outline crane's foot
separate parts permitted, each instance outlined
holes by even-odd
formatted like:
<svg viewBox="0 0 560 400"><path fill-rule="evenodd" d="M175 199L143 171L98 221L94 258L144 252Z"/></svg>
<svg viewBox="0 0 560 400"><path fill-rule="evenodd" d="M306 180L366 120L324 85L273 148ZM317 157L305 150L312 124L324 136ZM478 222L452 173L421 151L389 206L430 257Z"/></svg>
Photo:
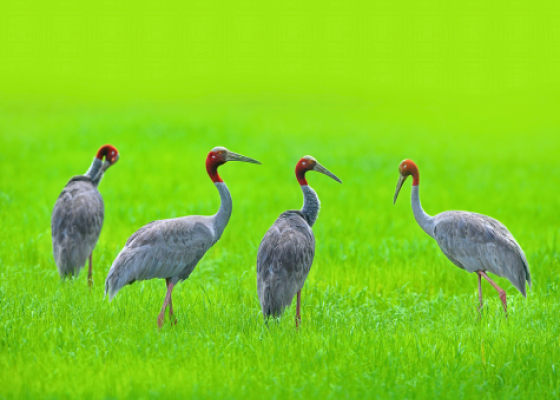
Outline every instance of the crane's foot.
<svg viewBox="0 0 560 400"><path fill-rule="evenodd" d="M88 286L91 290L92 289L93 283L93 281L91 277L88 277Z"/></svg>
<svg viewBox="0 0 560 400"><path fill-rule="evenodd" d="M165 316L162 314L160 314L157 319L158 327L160 330L163 327L164 321Z"/></svg>
<svg viewBox="0 0 560 400"><path fill-rule="evenodd" d="M502 302L503 307L505 314L506 320L508 317L507 304L506 293L505 291L501 291L499 296Z"/></svg>

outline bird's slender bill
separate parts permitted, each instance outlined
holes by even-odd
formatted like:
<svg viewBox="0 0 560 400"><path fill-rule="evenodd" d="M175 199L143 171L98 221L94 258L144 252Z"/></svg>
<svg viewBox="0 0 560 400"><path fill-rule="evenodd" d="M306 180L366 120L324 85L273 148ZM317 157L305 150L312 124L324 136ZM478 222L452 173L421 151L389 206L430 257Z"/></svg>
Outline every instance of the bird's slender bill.
<svg viewBox="0 0 560 400"><path fill-rule="evenodd" d="M394 204L396 204L396 201L399 193L404 183L407 178L407 176L400 175L398 180L396 189L394 197Z"/></svg>
<svg viewBox="0 0 560 400"><path fill-rule="evenodd" d="M96 175L93 179L94 181L98 179L100 175L103 175L106 171L112 164L109 161L105 160ZM118 160L118 156L113 163L117 161Z"/></svg>
<svg viewBox="0 0 560 400"><path fill-rule="evenodd" d="M226 161L238 161L252 163L256 164L260 164L262 163L256 160L239 154L231 152L228 151L227 155L226 156Z"/></svg>
<svg viewBox="0 0 560 400"><path fill-rule="evenodd" d="M317 162L313 169L314 170L321 173L326 175L330 177L336 181L340 183L342 183L342 181L332 173L324 167L318 163Z"/></svg>

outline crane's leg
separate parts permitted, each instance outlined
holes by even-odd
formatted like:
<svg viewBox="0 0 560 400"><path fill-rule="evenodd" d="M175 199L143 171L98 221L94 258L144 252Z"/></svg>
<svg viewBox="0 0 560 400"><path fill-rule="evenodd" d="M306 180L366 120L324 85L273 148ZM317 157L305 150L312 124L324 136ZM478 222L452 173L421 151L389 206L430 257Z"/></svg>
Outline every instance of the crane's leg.
<svg viewBox="0 0 560 400"><path fill-rule="evenodd" d="M501 288L493 281L492 281L484 271L477 271L477 273L483 277L499 292L499 296L502 302L502 303L506 318L507 318L507 309L506 292Z"/></svg>
<svg viewBox="0 0 560 400"><path fill-rule="evenodd" d="M170 296L169 307L169 312L170 318L172 321L172 323L177 324L177 320L176 317L173 321L173 310L172 299ZM166 278L166 287L169 287L170 282L171 284L171 280L170 278Z"/></svg>
<svg viewBox="0 0 560 400"><path fill-rule="evenodd" d="M93 284L92 275L92 254L90 254L89 259L88 279L88 286L91 288Z"/></svg>
<svg viewBox="0 0 560 400"><path fill-rule="evenodd" d="M481 282L482 276L479 274L477 274L478 278L478 282L479 298L480 305L478 311L479 309L479 313L482 314L483 305L482 290Z"/></svg>
<svg viewBox="0 0 560 400"><path fill-rule="evenodd" d="M297 328L298 328L301 321L301 316L300 312L301 304L301 288L297 293L296 313L295 321L296 327Z"/></svg>
<svg viewBox="0 0 560 400"><path fill-rule="evenodd" d="M163 325L164 321L165 311L167 307L171 300L171 294L174 287L174 285L171 281L167 286L167 291L163 305L160 313L157 320L160 329Z"/></svg>

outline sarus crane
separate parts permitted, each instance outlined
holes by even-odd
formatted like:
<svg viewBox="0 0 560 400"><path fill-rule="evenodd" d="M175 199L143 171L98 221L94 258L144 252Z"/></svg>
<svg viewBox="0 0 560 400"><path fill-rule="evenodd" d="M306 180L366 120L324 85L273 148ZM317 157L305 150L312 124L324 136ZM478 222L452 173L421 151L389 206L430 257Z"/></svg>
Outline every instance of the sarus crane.
<svg viewBox="0 0 560 400"><path fill-rule="evenodd" d="M309 273L313 261L315 249L315 240L312 228L317 219L320 207L319 199L315 191L308 185L305 175L307 171L316 171L326 175L340 183L342 181L321 165L312 156L305 156L296 163L295 174L303 192L304 202L302 210L289 210L281 214L265 235L259 247L257 258L257 283L258 295L264 319L281 316L285 308L290 305L296 293L297 299L295 323L297 328L301 320L301 290Z"/></svg>
<svg viewBox="0 0 560 400"><path fill-rule="evenodd" d="M70 276L77 277L89 257L88 286L92 286L92 253L98 241L104 220L104 205L102 197L98 190L99 183L107 169L118 161L119 154L116 148L111 145L104 145L98 151L89 169L85 174L72 177L68 182L59 196L54 207L51 222L53 250L54 257L61 279Z"/></svg>
<svg viewBox="0 0 560 400"><path fill-rule="evenodd" d="M232 213L232 201L229 190L218 174L218 167L229 161L239 161L260 164L258 161L232 152L223 147L216 147L210 151L206 159L206 169L208 174L218 190L221 200L221 204L217 214L210 216L189 216L178 218L154 221L136 231L128 240L125 246L112 264L105 283L105 293L111 301L123 286L139 281L157 278L166 280L167 291L162 308L157 320L159 328L163 326L166 308L169 304L170 319L173 315L172 296L172 290L177 283L187 279L203 256L221 237Z"/></svg>
<svg viewBox="0 0 560 400"><path fill-rule="evenodd" d="M507 319L507 307L506 292L501 288L488 276L487 272L506 278L526 297L526 283L531 287L531 278L528 261L523 251L512 235L504 225L495 219L476 213L460 211L450 211L441 213L435 216L428 215L422 208L419 195L419 173L417 165L412 161L407 159L401 162L399 169L400 174L394 198L395 204L403 183L409 176L413 177L411 199L414 217L425 233L434 238L445 256L454 264L470 273L475 272L478 278L479 302L479 311L482 311L483 304L481 278L485 278L498 292Z"/></svg>

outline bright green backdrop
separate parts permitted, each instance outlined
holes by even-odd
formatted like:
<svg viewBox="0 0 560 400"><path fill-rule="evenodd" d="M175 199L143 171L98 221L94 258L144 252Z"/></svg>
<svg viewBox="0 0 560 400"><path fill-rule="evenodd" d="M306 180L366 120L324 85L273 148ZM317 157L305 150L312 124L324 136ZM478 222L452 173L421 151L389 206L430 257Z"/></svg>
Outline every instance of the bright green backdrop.
<svg viewBox="0 0 560 400"><path fill-rule="evenodd" d="M560 397L560 285L559 152L560 144L560 1L279 2L150 2L0 1L0 398L297 398L460 398L519 399ZM141 282L125 288L111 304L103 301L102 284L111 263L129 235L150 220L216 212L219 199L204 171L203 158L216 144L261 160L262 167L230 163L221 172L232 192L235 211L221 241L206 255L189 280L176 287L174 302L179 325L157 331L154 321L164 296L162 281ZM511 318L505 322L495 292L485 283L486 306L481 321L476 320L476 279L450 264L412 218L406 185L396 206L391 205L398 163L407 156L421 167L423 204L430 214L450 209L475 210L498 218L510 228L527 253L536 286L525 301L505 279L496 279L507 291ZM281 211L301 205L301 194L293 176L294 163L305 154L311 154L345 181L341 186L321 175L309 178L324 204L316 226L317 256L303 294L303 326L298 334L293 329L293 310L269 330L262 325L255 288L255 257L260 239ZM94 288L90 293L83 277L61 285L51 254L50 217L55 199L70 176L85 172L97 148L109 141L121 150L121 159L99 186L106 203L106 223L94 255Z"/></svg>
<svg viewBox="0 0 560 400"><path fill-rule="evenodd" d="M254 93L267 92L359 95L369 98L434 94L460 99L467 95L508 95L521 98L533 91L556 92L560 83L560 5L554 1L305 1L260 2L256 1L102 1L88 2L23 0L15 2L3 1L0 8L0 82L4 93L23 95L61 95L117 99L140 97L165 99L212 93Z"/></svg>

